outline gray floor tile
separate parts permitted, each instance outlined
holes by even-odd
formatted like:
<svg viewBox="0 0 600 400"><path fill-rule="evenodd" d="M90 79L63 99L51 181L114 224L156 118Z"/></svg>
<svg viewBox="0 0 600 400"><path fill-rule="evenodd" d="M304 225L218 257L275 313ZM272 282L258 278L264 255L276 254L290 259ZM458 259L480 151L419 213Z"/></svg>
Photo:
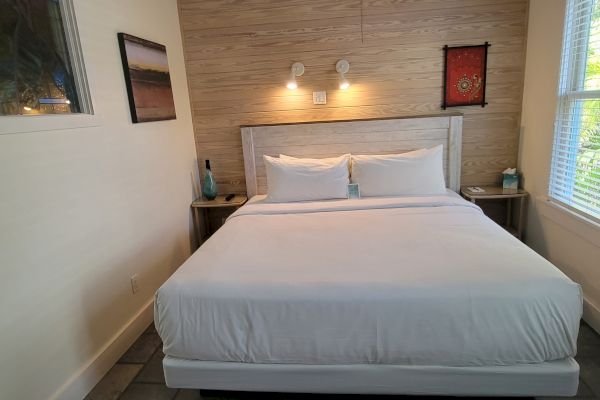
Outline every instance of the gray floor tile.
<svg viewBox="0 0 600 400"><path fill-rule="evenodd" d="M127 387L142 368L143 364L115 364L103 378L85 398L87 400L114 400L118 398L120 394L124 392Z"/></svg>
<svg viewBox="0 0 600 400"><path fill-rule="evenodd" d="M147 331L142 335L140 336L121 358L118 362L121 363L147 363L151 357L161 344L161 340L156 332Z"/></svg>
<svg viewBox="0 0 600 400"><path fill-rule="evenodd" d="M154 323L151 323L144 333L157 333L157 331Z"/></svg>
<svg viewBox="0 0 600 400"><path fill-rule="evenodd" d="M162 362L164 355L160 347L152 356L148 362L141 371L135 379L136 382L153 383L160 383L164 384L165 382L163 369Z"/></svg>
<svg viewBox="0 0 600 400"><path fill-rule="evenodd" d="M600 397L600 360L596 360L591 358L585 358L578 360L580 367L580 378L591 390L596 397Z"/></svg>
<svg viewBox="0 0 600 400"><path fill-rule="evenodd" d="M585 382L581 380L580 378L579 383L578 391L576 395L577 398L594 398L595 394L591 389Z"/></svg>
<svg viewBox="0 0 600 400"><path fill-rule="evenodd" d="M578 339L578 358L600 358L600 334L594 331L591 327L584 323L581 324Z"/></svg>
<svg viewBox="0 0 600 400"><path fill-rule="evenodd" d="M118 400L173 400L177 392L177 389L168 388L164 385L158 384L132 383Z"/></svg>
<svg viewBox="0 0 600 400"><path fill-rule="evenodd" d="M175 400L199 400L203 399L200 394L200 390L186 389L180 389L175 398Z"/></svg>

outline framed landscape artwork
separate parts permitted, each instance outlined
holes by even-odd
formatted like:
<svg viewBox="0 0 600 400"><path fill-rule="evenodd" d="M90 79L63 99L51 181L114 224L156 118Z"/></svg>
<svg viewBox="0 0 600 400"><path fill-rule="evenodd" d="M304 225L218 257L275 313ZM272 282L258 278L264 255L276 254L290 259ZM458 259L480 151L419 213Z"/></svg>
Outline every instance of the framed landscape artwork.
<svg viewBox="0 0 600 400"><path fill-rule="evenodd" d="M123 33L118 33L118 38L125 78L129 101L131 116L133 123L175 119L176 115L170 78L166 49L163 45Z"/></svg>
<svg viewBox="0 0 600 400"><path fill-rule="evenodd" d="M483 45L454 47L444 46L444 74L443 97L442 108L473 105L479 105L483 107L487 104L485 98L487 59L487 54L490 43L486 42Z"/></svg>

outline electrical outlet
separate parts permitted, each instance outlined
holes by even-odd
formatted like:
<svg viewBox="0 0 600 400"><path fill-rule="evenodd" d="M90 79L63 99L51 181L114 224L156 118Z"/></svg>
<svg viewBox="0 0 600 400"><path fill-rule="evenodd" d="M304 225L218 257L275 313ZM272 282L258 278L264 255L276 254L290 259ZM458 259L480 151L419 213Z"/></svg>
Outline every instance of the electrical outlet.
<svg viewBox="0 0 600 400"><path fill-rule="evenodd" d="M315 91L317 92L313 92L313 104L317 105L318 104L323 105L327 103L326 95L326 91Z"/></svg>
<svg viewBox="0 0 600 400"><path fill-rule="evenodd" d="M139 289L138 280L138 274L133 274L130 279L131 283L131 289L133 294L136 294Z"/></svg>

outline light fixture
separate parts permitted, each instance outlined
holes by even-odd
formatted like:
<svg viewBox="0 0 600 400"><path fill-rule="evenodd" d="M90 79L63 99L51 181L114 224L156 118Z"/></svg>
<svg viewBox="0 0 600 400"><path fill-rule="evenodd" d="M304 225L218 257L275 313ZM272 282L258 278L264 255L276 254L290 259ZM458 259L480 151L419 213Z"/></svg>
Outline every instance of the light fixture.
<svg viewBox="0 0 600 400"><path fill-rule="evenodd" d="M350 85L349 81L345 78L345 74L349 71L349 62L346 60L342 59L337 61L336 66L336 71L338 72L339 76L339 88L343 90L347 89L351 86Z"/></svg>
<svg viewBox="0 0 600 400"><path fill-rule="evenodd" d="M297 88L298 87L296 79L296 77L301 76L303 75L305 68L303 64L299 62L294 62L296 63L293 63L291 68L290 77L287 83L287 88L292 90Z"/></svg>
<svg viewBox="0 0 600 400"><path fill-rule="evenodd" d="M27 106L25 106L22 108L26 111L32 111L32 108Z"/></svg>

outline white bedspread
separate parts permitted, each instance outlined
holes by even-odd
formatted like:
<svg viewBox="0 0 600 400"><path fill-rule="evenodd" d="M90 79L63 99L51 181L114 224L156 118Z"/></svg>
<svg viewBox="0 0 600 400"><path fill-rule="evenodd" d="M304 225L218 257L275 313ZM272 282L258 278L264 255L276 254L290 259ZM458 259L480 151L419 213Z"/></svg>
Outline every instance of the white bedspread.
<svg viewBox="0 0 600 400"><path fill-rule="evenodd" d="M582 306L581 288L556 268L483 215L479 208L453 194L430 197L377 198L282 204L265 204L255 199L235 213L156 293L155 322L167 355L187 359L263 363L343 364L372 363L415 365L473 366L537 363L574 355Z"/></svg>

